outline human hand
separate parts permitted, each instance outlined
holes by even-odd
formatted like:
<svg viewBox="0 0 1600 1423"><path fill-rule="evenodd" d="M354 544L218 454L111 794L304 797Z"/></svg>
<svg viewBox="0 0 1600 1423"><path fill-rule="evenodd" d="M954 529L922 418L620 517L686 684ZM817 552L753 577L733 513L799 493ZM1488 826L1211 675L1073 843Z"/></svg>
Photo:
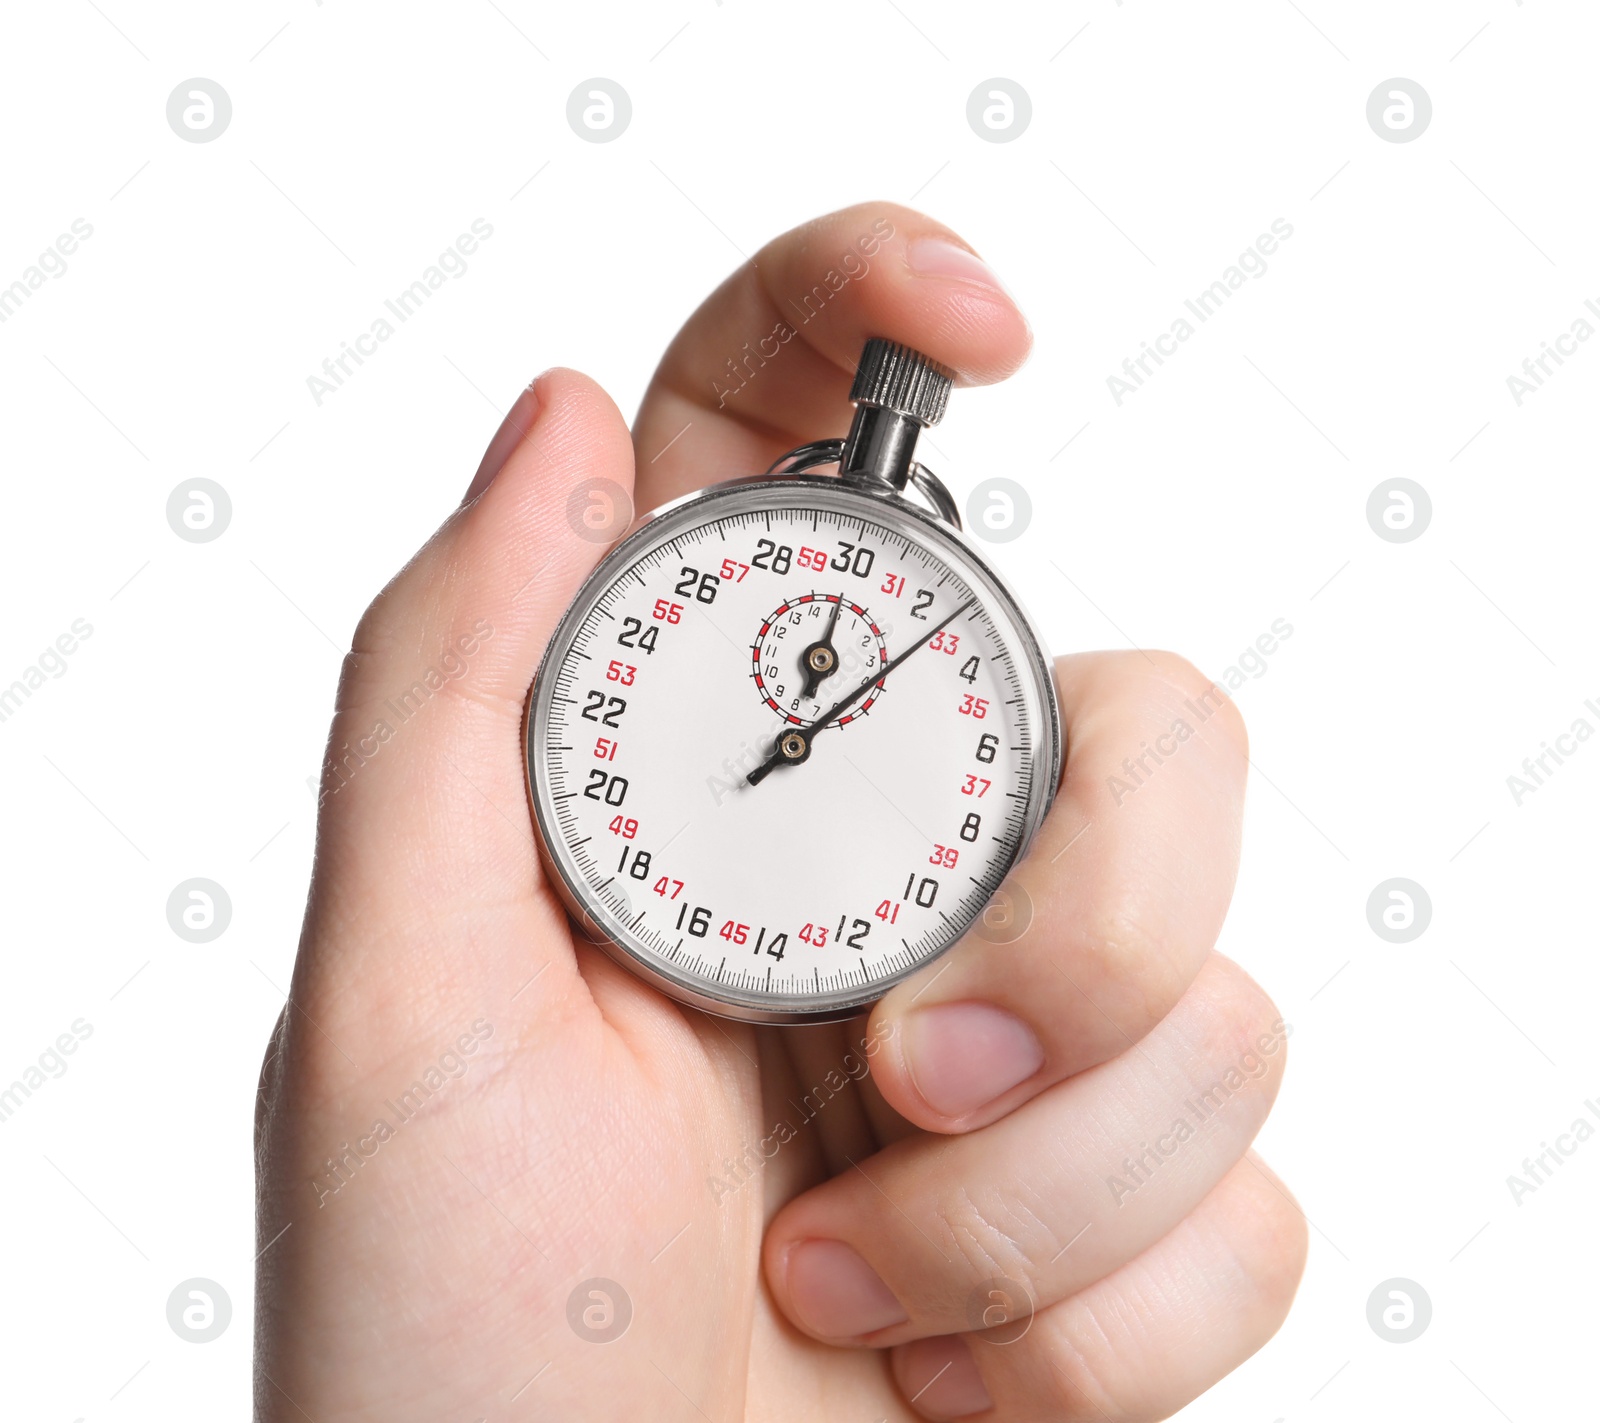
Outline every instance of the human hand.
<svg viewBox="0 0 1600 1423"><path fill-rule="evenodd" d="M1158 1418L1178 1409L1265 1343L1283 1319L1305 1258L1303 1217L1249 1148L1280 1081L1287 1029L1262 991L1213 949L1235 878L1246 766L1244 730L1233 705L1181 658L1135 652L1076 655L1056 664L1069 753L1060 793L1029 858L1008 881L1033 922L1013 944L969 938L854 1022L810 1029L750 1028L676 1006L575 935L538 862L525 798L520 735L523 702L549 632L601 550L569 521L569 495L588 479L612 480L646 509L707 483L761 470L792 444L845 430L852 363L871 334L904 342L977 384L1005 378L1024 360L1031 338L1018 309L961 242L922 214L878 204L839 212L777 239L710 297L670 345L630 433L607 395L581 374L548 371L515 403L460 507L361 619L340 683L321 807L316 865L290 1001L267 1049L258 1114L257 1412L263 1420L687 1419ZM1107 781L1180 722L1189 730L1132 795L1113 796ZM986 1309L1025 1298L1032 1317L973 1333Z"/></svg>

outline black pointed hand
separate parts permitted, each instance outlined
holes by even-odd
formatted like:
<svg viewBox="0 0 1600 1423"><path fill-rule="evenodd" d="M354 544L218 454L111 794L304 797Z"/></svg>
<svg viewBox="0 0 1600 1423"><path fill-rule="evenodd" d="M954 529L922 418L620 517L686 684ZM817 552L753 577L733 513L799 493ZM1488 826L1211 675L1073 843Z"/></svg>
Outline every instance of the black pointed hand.
<svg viewBox="0 0 1600 1423"><path fill-rule="evenodd" d="M850 708L875 685L879 685L900 665L929 642L933 637L976 603L976 598L972 597L915 642L892 659L878 672L874 674L805 727L786 730L779 735L768 758L747 775L748 784L757 785L778 765L798 764L809 758L812 741L817 734Z"/></svg>
<svg viewBox="0 0 1600 1423"><path fill-rule="evenodd" d="M833 673L839 665L839 660L833 644L833 636L844 600L842 593L834 604L827 626L820 640L805 648L801 655L801 668L806 677L801 689L801 696L808 699L814 697L819 683Z"/></svg>

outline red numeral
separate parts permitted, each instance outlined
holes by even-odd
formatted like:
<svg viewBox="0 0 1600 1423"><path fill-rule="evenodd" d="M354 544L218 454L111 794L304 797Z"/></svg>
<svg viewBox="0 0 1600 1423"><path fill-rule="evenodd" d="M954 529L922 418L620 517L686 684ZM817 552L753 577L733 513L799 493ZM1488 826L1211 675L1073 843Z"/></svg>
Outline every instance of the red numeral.
<svg viewBox="0 0 1600 1423"><path fill-rule="evenodd" d="M956 654L959 641L959 634L943 630L934 634L929 643L930 648L937 651L942 651L952 656Z"/></svg>
<svg viewBox="0 0 1600 1423"><path fill-rule="evenodd" d="M970 774L965 776L961 792L965 795L983 797L991 786L991 781Z"/></svg>
<svg viewBox="0 0 1600 1423"><path fill-rule="evenodd" d="M742 581L750 569L750 565L730 558L722 561L720 575L723 580L731 579L736 582Z"/></svg>
<svg viewBox="0 0 1600 1423"><path fill-rule="evenodd" d="M749 925L737 923L731 920L724 923L719 932L719 936L725 940L740 945L747 943Z"/></svg>
<svg viewBox="0 0 1600 1423"><path fill-rule="evenodd" d="M935 844L933 853L929 858L929 863L949 868L955 867L958 861L959 852L957 849Z"/></svg>
<svg viewBox="0 0 1600 1423"><path fill-rule="evenodd" d="M679 624L684 606L664 599L656 599L652 615L655 621L664 621L671 624Z"/></svg>
<svg viewBox="0 0 1600 1423"><path fill-rule="evenodd" d="M800 566L818 571L824 570L827 565L827 553L802 546L798 553L796 560Z"/></svg>
<svg viewBox="0 0 1600 1423"><path fill-rule="evenodd" d="M614 760L619 744L615 741L602 737L597 739L593 754L595 758L605 760Z"/></svg>
<svg viewBox="0 0 1600 1423"><path fill-rule="evenodd" d="M637 667L612 660L608 665L605 676L607 680L618 682L623 685L632 685L635 679Z"/></svg>
<svg viewBox="0 0 1600 1423"><path fill-rule="evenodd" d="M822 947L827 943L829 930L824 926L807 923L800 932L798 936L801 940L818 948Z"/></svg>
<svg viewBox="0 0 1600 1423"><path fill-rule="evenodd" d="M986 717L989 704L988 699L976 698L970 694L964 694L959 710L960 714L973 716L978 719L982 719Z"/></svg>
<svg viewBox="0 0 1600 1423"><path fill-rule="evenodd" d="M653 890L657 895L673 900L677 898L684 887L684 882L663 877L652 886Z"/></svg>
<svg viewBox="0 0 1600 1423"><path fill-rule="evenodd" d="M619 816L614 818L609 825L610 832L628 840L634 839L638 832L638 821L632 818L626 819Z"/></svg>
<svg viewBox="0 0 1600 1423"><path fill-rule="evenodd" d="M879 591L891 594L897 598L903 595L905 584L905 577L889 574Z"/></svg>
<svg viewBox="0 0 1600 1423"><path fill-rule="evenodd" d="M893 923L898 919L899 904L885 899L874 911L874 916L887 923Z"/></svg>

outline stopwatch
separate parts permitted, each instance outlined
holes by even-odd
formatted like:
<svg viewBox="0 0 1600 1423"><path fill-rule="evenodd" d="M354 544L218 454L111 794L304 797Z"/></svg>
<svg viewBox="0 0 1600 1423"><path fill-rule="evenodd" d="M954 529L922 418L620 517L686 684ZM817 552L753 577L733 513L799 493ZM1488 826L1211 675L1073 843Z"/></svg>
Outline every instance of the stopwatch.
<svg viewBox="0 0 1600 1423"><path fill-rule="evenodd" d="M909 348L876 338L867 343L850 393L856 408L849 436L795 449L764 475L723 482L641 516L586 579L552 635L530 692L523 726L527 781L542 863L580 930L625 966L679 1002L725 1017L766 1024L805 1024L851 1017L948 950L973 926L1042 823L1056 789L1063 749L1051 667L1029 618L980 550L962 534L954 499L914 454L919 431L943 417L952 383L949 372Z"/></svg>

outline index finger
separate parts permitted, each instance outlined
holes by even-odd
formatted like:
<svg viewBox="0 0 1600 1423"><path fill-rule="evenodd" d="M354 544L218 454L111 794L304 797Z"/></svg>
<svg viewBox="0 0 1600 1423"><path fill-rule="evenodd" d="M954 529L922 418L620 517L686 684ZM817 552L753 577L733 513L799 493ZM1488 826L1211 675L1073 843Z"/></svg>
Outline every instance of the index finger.
<svg viewBox="0 0 1600 1423"><path fill-rule="evenodd" d="M774 240L724 282L687 321L662 357L634 423L638 507L647 509L719 480L762 471L791 447L847 432L851 414L848 391L864 342L874 336L901 342L953 370L959 384L987 384L1007 377L1025 361L1032 335L1018 307L983 260L957 235L924 213L877 201L845 209L802 225Z"/></svg>

